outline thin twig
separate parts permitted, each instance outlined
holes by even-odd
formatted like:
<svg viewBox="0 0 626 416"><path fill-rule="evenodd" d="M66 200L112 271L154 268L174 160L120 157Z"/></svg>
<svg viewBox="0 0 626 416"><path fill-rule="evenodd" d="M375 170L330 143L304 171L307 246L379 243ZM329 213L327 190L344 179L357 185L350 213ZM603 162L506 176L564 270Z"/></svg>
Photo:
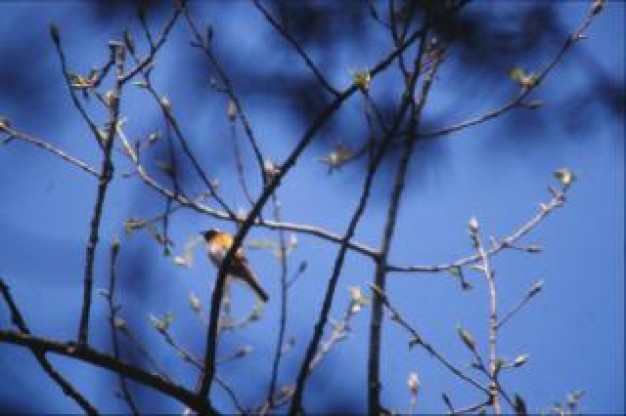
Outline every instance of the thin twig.
<svg viewBox="0 0 626 416"><path fill-rule="evenodd" d="M424 349L447 369L458 377L489 396L489 390L481 385L480 383L468 375L438 352L430 343L426 342L418 332L410 325L399 311L389 300L385 293L374 285L372 286L374 297L380 299L381 303L388 309L391 314L391 320L395 322L407 331L411 336L410 347L418 346Z"/></svg>
<svg viewBox="0 0 626 416"><path fill-rule="evenodd" d="M508 236L502 239L492 247L486 250L486 254L490 257L511 246L517 241L529 233L549 215L564 204L566 189L561 192L553 196L548 203L540 203L538 212L529 220ZM439 272L466 266L480 261L480 256L475 254L458 259L453 262L429 266L424 265L404 266L400 266L388 265L388 271L393 272Z"/></svg>
<svg viewBox="0 0 626 416"><path fill-rule="evenodd" d="M498 324L497 326L499 330L529 302L533 297L541 291L543 283L543 281L538 281L533 285L529 291L514 308L506 314Z"/></svg>
<svg viewBox="0 0 626 416"><path fill-rule="evenodd" d="M283 349L287 323L288 301L288 290L289 286L287 281L289 272L287 257L288 253L287 248L286 239L284 231L279 230L278 234L281 272L280 275L280 305L279 328L273 360L271 373L266 402L268 410L272 408L278 376L278 372ZM281 204L276 194L272 197L272 201L274 208L274 219L278 222L282 220L281 209Z"/></svg>
<svg viewBox="0 0 626 416"><path fill-rule="evenodd" d="M237 115L241 122L247 137L252 148L256 159L258 170L264 185L266 185L266 179L264 173L264 159L257 140L239 99L235 92L233 84L212 49L210 43L210 39L204 39L194 22L187 8L185 8L183 13L195 39L195 46L199 47L217 72L224 87L225 92L236 108Z"/></svg>
<svg viewBox="0 0 626 416"><path fill-rule="evenodd" d="M490 405L490 404L489 400L485 402L481 402L461 408L455 409L450 413L453 415L462 414L466 414L478 411Z"/></svg>
<svg viewBox="0 0 626 416"><path fill-rule="evenodd" d="M58 148L45 141L7 126L3 127L3 132L5 132L11 137L33 145L59 157L72 164L93 176L98 177L99 173L91 166L85 162L69 154L65 151Z"/></svg>
<svg viewBox="0 0 626 416"><path fill-rule="evenodd" d="M237 133L235 120L231 117L230 123L231 137L231 141L233 145L235 160L236 169L239 182L245 197L250 205L255 205L246 180L242 153L238 142L239 140Z"/></svg>
<svg viewBox="0 0 626 416"><path fill-rule="evenodd" d="M147 361L153 369L155 373L162 378L168 381L172 381L170 377L164 369L162 369L150 352L146 349L131 331L128 327L127 322L120 330L129 341L137 350L140 356Z"/></svg>
<svg viewBox="0 0 626 416"><path fill-rule="evenodd" d="M145 83L145 88L150 94L159 106L165 119L172 128L182 148L183 152L191 163L195 171L210 193L212 198L218 203L227 214L228 218L235 220L238 218L225 201L220 196L217 192L215 185L211 182L203 168L191 149L187 140L181 129L177 120L174 116L172 109L169 103L164 101L155 90L148 75L142 71ZM175 199L176 193L171 198Z"/></svg>
<svg viewBox="0 0 626 416"><path fill-rule="evenodd" d="M305 62L307 66L321 85L336 98L339 94L338 90L333 87L324 76L319 69L313 62L309 55L304 50L300 44L291 34L287 29L282 27L278 21L266 10L259 0L253 0L253 3L257 9L261 12L266 19L287 42L292 45L298 54Z"/></svg>
<svg viewBox="0 0 626 416"><path fill-rule="evenodd" d="M358 302L352 299L347 308L341 320L332 324L333 330L327 339L321 343L315 355L308 368L309 376L313 372L336 345L338 343L346 338L350 329L350 322L359 310L354 309ZM280 407L292 399L296 391L296 384L286 384L281 388L279 393L271 400L271 405L267 402L258 408L260 413L266 413L272 410Z"/></svg>
<svg viewBox="0 0 626 416"><path fill-rule="evenodd" d="M113 347L113 356L119 361L121 356L118 332L118 326L124 325L117 315L118 308L115 304L114 296L116 287L117 273L117 260L120 247L119 242L114 241L111 246L110 268L109 279L109 285L106 297L109 309L109 323ZM118 372L118 377L122 396L133 415L139 415L140 412L129 390L126 377L122 374Z"/></svg>
<svg viewBox="0 0 626 416"><path fill-rule="evenodd" d="M61 67L65 82L73 104L78 111L85 122L88 126L97 144L103 149L103 144L101 140L101 134L94 121L88 114L83 105L80 101L72 82L72 77L68 68L66 57L61 44L60 38L58 35L58 30L55 26L51 28L54 43L61 65ZM115 52L111 47L109 51L110 60L113 61Z"/></svg>
<svg viewBox="0 0 626 416"><path fill-rule="evenodd" d="M176 5L174 12L164 26L156 42L154 42L150 33L142 18L141 22L150 44L150 53L143 59L138 62L135 67L130 70L126 73L121 75L121 79L120 80L123 84L127 82L139 73L144 71L149 68L152 64L156 55L160 49L165 43L169 34L174 26L182 11L183 5Z"/></svg>
<svg viewBox="0 0 626 416"><path fill-rule="evenodd" d="M171 335L167 329L160 330L157 331L163 336L166 343L172 347L184 361L189 363L201 372L204 370L201 360L195 356L185 348L180 345ZM246 414L245 410L239 401L233 389L218 375L216 375L216 383L224 390L231 400L236 409L242 414ZM188 407L183 414L187 414L190 409Z"/></svg>
<svg viewBox="0 0 626 416"><path fill-rule="evenodd" d="M588 29L597 13L592 5L579 28L569 35L560 49L546 67L535 76L535 80L529 85L523 86L516 96L500 107L484 114L452 125L428 132L420 132L418 137L425 138L434 138L453 133L471 126L477 125L498 117L511 109L520 107L524 99L540 84L562 59L568 50L579 41L584 38L584 32Z"/></svg>

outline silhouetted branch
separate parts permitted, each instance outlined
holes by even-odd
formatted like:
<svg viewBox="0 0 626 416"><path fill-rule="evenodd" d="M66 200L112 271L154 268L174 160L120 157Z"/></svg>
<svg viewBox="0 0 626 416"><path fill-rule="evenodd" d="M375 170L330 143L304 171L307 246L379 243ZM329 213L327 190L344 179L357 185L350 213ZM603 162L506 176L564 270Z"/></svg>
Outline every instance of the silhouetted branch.
<svg viewBox="0 0 626 416"><path fill-rule="evenodd" d="M253 3L258 10L263 14L266 19L287 42L292 45L297 52L305 62L320 84L330 93L336 97L340 94L328 81L324 76L316 65L315 65L310 57L295 38L284 28L274 18L265 8L262 4L260 0L253 0Z"/></svg>
<svg viewBox="0 0 626 416"><path fill-rule="evenodd" d="M278 371L283 350L287 322L288 300L288 291L289 287L287 279L289 272L287 257L288 254L286 240L284 231L280 230L278 232L281 274L280 275L280 305L279 328L273 360L269 386L267 396L267 409L272 409L278 375ZM281 203L275 194L272 199L274 210L274 219L278 222L282 220L281 209Z"/></svg>
<svg viewBox="0 0 626 416"><path fill-rule="evenodd" d="M415 134L409 133L405 139L402 155L396 171L383 232L381 238L380 256L376 260L376 266L374 280L375 284L381 291L385 290L387 274L387 260L390 249L405 183L406 176L417 138ZM382 386L380 382L380 354L382 331L382 305L379 298L373 298L370 322L368 362L368 414L377 414L381 411L380 392ZM421 39L420 46L413 65L413 75L405 80L407 93L403 97L404 102L408 104L409 112L409 131L413 131L420 122L421 112L427 100L436 73L441 61L437 58L422 84L418 102L415 101L414 97L421 61L427 50L427 31L425 30ZM428 52L436 55L440 58L439 51L433 50Z"/></svg>
<svg viewBox="0 0 626 416"><path fill-rule="evenodd" d="M80 344L60 342L49 339L10 330L0 330L0 341L36 349L45 353L49 352L72 358L104 368L123 375L179 401L200 412L207 412L207 407L197 397L194 393L159 376L147 372L137 367L120 361L111 356L84 345ZM210 413L215 412L209 408Z"/></svg>
<svg viewBox="0 0 626 416"><path fill-rule="evenodd" d="M471 126L477 125L496 118L502 115L512 109L520 107L523 103L523 101L547 76L562 59L565 54L571 47L584 38L584 33L592 23L598 12L592 4L589 11L578 29L568 36L563 45L543 70L536 75L532 75L526 82L524 82L521 89L516 96L500 107L484 114L453 125L428 132L422 132L418 133L419 137L428 138L433 138L453 133Z"/></svg>
<svg viewBox="0 0 626 416"><path fill-rule="evenodd" d="M224 87L224 91L227 95L235 107L237 116L241 121L254 153L263 184L267 185L265 180L264 169L264 159L253 130L239 99L235 92L234 87L226 71L222 66L212 49L210 44L211 39L204 39L197 28L187 8L185 8L184 12L187 23L195 39L194 46L200 48L218 74Z"/></svg>
<svg viewBox="0 0 626 416"><path fill-rule="evenodd" d="M389 300L386 294L374 285L370 285L374 294L374 299L379 299L382 305L388 309L391 314L391 320L397 323L411 335L411 339L409 342L409 347L413 347L418 346L424 349L447 369L454 374L460 379L468 383L488 396L490 391L481 385L480 383L468 375L438 352L431 344L425 341L422 337L406 320L398 310Z"/></svg>
<svg viewBox="0 0 626 416"><path fill-rule="evenodd" d="M93 415L98 414L97 409L69 382L61 375L56 370L45 356L45 352L33 347L29 348L42 368L67 396L73 399L82 409L86 414ZM12 323L23 333L27 335L31 333L21 313L12 297L9 286L0 278L0 291L5 302L9 309Z"/></svg>
<svg viewBox="0 0 626 416"><path fill-rule="evenodd" d="M255 222L264 205L276 189L287 172L293 167L300 156L326 121L340 108L343 103L360 88L354 84L345 90L322 111L315 119L305 132L284 163L280 164L281 168L272 181L268 183L263 192L241 226L220 268L212 297L209 330L207 334L207 348L205 358L205 372L202 378L198 392L201 397L205 398L209 392L215 369L215 352L217 341L217 334L220 305L223 295L224 284L226 279L227 272L235 252L237 251L250 228ZM393 62L397 55L410 45L418 38L421 31L417 31L401 46L395 49L372 69L371 74L373 76L382 71Z"/></svg>
<svg viewBox="0 0 626 416"><path fill-rule="evenodd" d="M302 397L309 370L313 361L326 324L334 296L338 279L342 270L350 239L353 237L357 226L366 207L369 199L371 188L375 175L386 152L390 140L388 136L380 146L376 154L369 165L359 201L352 216L343 238L334 263L333 271L328 283L321 310L315 327L314 334L308 346L304 359L301 364L291 405L289 411L290 415L294 416L302 411Z"/></svg>
<svg viewBox="0 0 626 416"><path fill-rule="evenodd" d="M115 58L116 68L116 75L115 86L110 96L108 105L109 117L106 133L101 139L102 151L102 159L96 199L90 224L90 230L87 244L83 288L83 297L78 334L78 342L82 344L88 344L89 324L93 287L95 255L99 238L100 223L108 188L113 176L114 168L112 154L114 141L119 120L120 100L123 84L121 77L124 69L125 53L124 47L118 43L112 42L109 46ZM63 50L57 44L59 52Z"/></svg>
<svg viewBox="0 0 626 416"><path fill-rule="evenodd" d="M125 322L118 315L119 308L115 303L114 294L115 294L117 275L117 262L120 246L119 241L115 241L111 244L110 257L109 284L107 292L105 297L109 308L109 323L113 347L113 355L115 359L120 360L121 354L118 334L118 330L125 326ZM126 378L121 372L118 377L122 397L128 406L133 415L140 415L139 410L130 392Z"/></svg>

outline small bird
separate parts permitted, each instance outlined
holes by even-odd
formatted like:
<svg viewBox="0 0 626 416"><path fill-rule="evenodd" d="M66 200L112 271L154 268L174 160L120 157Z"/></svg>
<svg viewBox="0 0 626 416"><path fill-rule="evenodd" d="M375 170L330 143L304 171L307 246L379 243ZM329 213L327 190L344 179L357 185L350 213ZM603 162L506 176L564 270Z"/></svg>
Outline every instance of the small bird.
<svg viewBox="0 0 626 416"><path fill-rule="evenodd" d="M269 297L259 283L246 258L240 246L235 254L229 271L229 275L235 278L242 280L249 285L263 302L267 302ZM218 229L211 229L202 233L205 240L208 245L208 256L218 269L221 265L233 243L233 236Z"/></svg>

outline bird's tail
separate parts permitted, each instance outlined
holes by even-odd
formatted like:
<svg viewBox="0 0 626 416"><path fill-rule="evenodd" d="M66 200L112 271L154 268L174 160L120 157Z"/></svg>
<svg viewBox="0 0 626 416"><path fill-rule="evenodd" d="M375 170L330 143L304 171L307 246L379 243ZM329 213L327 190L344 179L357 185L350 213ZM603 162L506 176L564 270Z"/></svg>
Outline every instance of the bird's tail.
<svg viewBox="0 0 626 416"><path fill-rule="evenodd" d="M241 262L238 266L235 274L247 283L254 291L263 302L267 302L269 300L269 296L261 286L258 280L253 272L247 262Z"/></svg>

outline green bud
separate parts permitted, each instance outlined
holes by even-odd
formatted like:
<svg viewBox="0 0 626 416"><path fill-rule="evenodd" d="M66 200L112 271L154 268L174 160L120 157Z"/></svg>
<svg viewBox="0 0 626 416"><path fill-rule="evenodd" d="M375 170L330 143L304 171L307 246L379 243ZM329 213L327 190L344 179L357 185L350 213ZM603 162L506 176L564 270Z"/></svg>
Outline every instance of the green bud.
<svg viewBox="0 0 626 416"><path fill-rule="evenodd" d="M457 332L459 336L468 349L475 351L476 349L475 340L474 342L473 338L469 332L465 329L459 326L458 328L457 326Z"/></svg>

